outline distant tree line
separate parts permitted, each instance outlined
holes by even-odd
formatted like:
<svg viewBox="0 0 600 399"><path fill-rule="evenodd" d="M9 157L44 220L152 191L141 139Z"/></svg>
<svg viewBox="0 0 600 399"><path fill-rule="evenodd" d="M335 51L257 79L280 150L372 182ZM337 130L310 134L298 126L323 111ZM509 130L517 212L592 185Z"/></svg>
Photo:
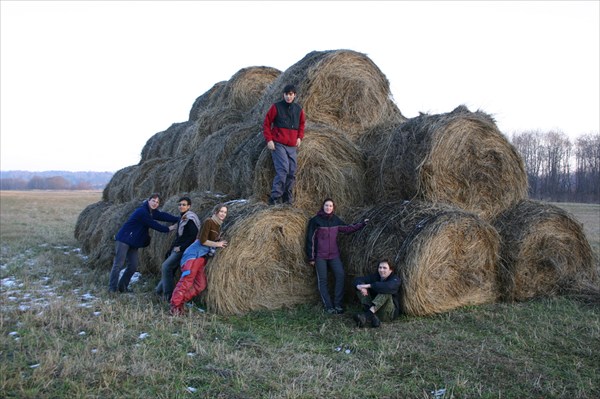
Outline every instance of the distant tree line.
<svg viewBox="0 0 600 399"><path fill-rule="evenodd" d="M572 142L564 133L553 131L548 132L532 131L526 131L519 133L514 133L511 140L513 144L523 157L529 182L529 194L531 198L550 201L600 203L600 133L595 133L583 135L577 138Z"/></svg>
<svg viewBox="0 0 600 399"><path fill-rule="evenodd" d="M80 190L103 189L114 173L108 172L62 172L58 171L40 172L16 171L10 171L6 172L0 172L0 190Z"/></svg>

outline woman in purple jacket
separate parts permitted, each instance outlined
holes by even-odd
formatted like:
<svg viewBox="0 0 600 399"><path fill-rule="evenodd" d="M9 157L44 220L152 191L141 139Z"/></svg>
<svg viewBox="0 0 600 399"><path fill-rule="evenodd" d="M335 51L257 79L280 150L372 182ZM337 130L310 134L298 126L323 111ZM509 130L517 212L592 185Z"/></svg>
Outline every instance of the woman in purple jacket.
<svg viewBox="0 0 600 399"><path fill-rule="evenodd" d="M345 233L351 233L362 229L367 223L368 219L356 224L348 225L334 213L335 205L332 199L328 198L323 201L322 207L316 215L309 220L306 241L306 252L310 264L316 267L318 289L326 312L330 314L341 314L344 310L342 305L344 293L344 283L345 273L340 257L337 241L338 232ZM328 268L332 270L335 280L334 302L332 303L328 288L327 276Z"/></svg>

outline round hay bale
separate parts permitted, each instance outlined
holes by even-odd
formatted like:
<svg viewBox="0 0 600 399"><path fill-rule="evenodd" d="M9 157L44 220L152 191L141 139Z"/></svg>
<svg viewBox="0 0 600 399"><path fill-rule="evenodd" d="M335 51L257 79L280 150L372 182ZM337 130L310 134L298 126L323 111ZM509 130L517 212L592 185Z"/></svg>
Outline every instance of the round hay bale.
<svg viewBox="0 0 600 399"><path fill-rule="evenodd" d="M88 205L79 215L76 222L74 233L74 238L81 243L83 253L89 253L100 244L102 238L101 231L98 225L103 218L103 214L110 209L111 204L105 201L101 201Z"/></svg>
<svg viewBox="0 0 600 399"><path fill-rule="evenodd" d="M312 213L320 208L323 200L328 197L335 198L340 207L338 211L343 213L346 208L362 206L365 202L365 165L360 148L338 131L328 127L309 124L306 130L305 138L298 150L296 180L294 191L294 206ZM263 148L255 168L253 190L255 199L265 201L269 198L275 172L270 152L266 147L263 139Z"/></svg>
<svg viewBox="0 0 600 399"><path fill-rule="evenodd" d="M178 150L180 146L180 140L186 139L186 132L195 126L195 122L184 122L182 123L174 123L165 131L157 133L150 138L143 147L141 154L141 164L153 158L166 158L178 155ZM185 142L183 144L185 147Z"/></svg>
<svg viewBox="0 0 600 399"><path fill-rule="evenodd" d="M247 141L252 141L260 130L259 126L250 122L250 123L230 125L218 131L211 135L199 145L194 154L192 161L196 169L197 190L208 190L230 194L236 197L245 197L250 195L252 191L252 177L255 161L258 157L258 153L254 155L246 150L253 146L246 146Z"/></svg>
<svg viewBox="0 0 600 399"><path fill-rule="evenodd" d="M207 263L207 274L208 286L205 292L205 300L209 310L222 315L243 314L254 310L283 308L316 301L317 297L314 270L306 264L304 253L305 230L309 217L300 210L287 207L269 208L263 203L235 201L228 203L228 218L222 229L224 237L229 243L228 247L218 251L215 257Z"/></svg>
<svg viewBox="0 0 600 399"><path fill-rule="evenodd" d="M499 232L502 240L499 274L501 286L502 299L506 301L523 301L534 297L555 295L587 281L593 281L597 278L593 263L593 253L582 226L573 216L563 209L553 205L530 200L524 200L502 213L493 223Z"/></svg>
<svg viewBox="0 0 600 399"><path fill-rule="evenodd" d="M215 85L207 92L196 100L190 112L190 121L198 120L208 110L213 109L222 111L231 110L241 113L249 111L262 97L266 89L282 72L277 69L269 67L259 66L261 67L250 67L241 69L226 82L220 82ZM217 112L211 112L213 115Z"/></svg>
<svg viewBox="0 0 600 399"><path fill-rule="evenodd" d="M112 204L105 203L97 207L106 209L93 220L86 218L88 225L88 233L84 235L82 230L77 239L83 244L82 250L89 255L87 261L91 268L107 269L111 269L114 256L115 242L114 237L122 225L140 203L138 200L124 203Z"/></svg>
<svg viewBox="0 0 600 399"><path fill-rule="evenodd" d="M228 126L244 122L248 120L246 113L251 110L262 97L267 87L282 73L278 69L267 67L250 67L239 70L229 81L213 86L209 93L196 100L189 119L195 121L195 127L187 132L185 138L179 142L179 153L181 154L193 152L205 139L214 133Z"/></svg>
<svg viewBox="0 0 600 399"><path fill-rule="evenodd" d="M138 165L132 165L121 169L114 174L109 182L104 189L102 199L104 201L115 203L121 203L131 201L131 184L130 179L138 168Z"/></svg>
<svg viewBox="0 0 600 399"><path fill-rule="evenodd" d="M437 203L449 203L477 214L488 222L501 212L527 196L527 178L522 158L497 128L493 119L482 111L471 112L463 105L449 113L437 115L421 115L402 124L395 130L386 132L387 139L381 138L370 142L365 140L361 142L367 153L368 170L379 179L370 180L372 192L380 193L381 200L416 199Z"/></svg>
<svg viewBox="0 0 600 399"><path fill-rule="evenodd" d="M314 123L327 125L341 130L353 140L360 136L364 131L381 124L405 120L392 99L388 80L378 67L364 54L349 50L333 50L331 51L314 51L308 54L301 60L289 68L274 81L253 111L254 118L262 122L271 104L282 99L283 89L286 84L295 84L298 91L297 101L304 109L308 120Z"/></svg>
<svg viewBox="0 0 600 399"><path fill-rule="evenodd" d="M463 306L490 303L497 299L497 280L496 271L499 248L499 237L493 227L476 216L452 206L413 201L409 202L388 202L360 211L353 220L369 219L367 226L354 234L341 236L340 244L349 279L374 272L378 261L388 259L395 265L402 280L401 293L401 303L404 313L411 315L427 315L445 312Z"/></svg>
<svg viewBox="0 0 600 399"><path fill-rule="evenodd" d="M199 114L208 108L214 105L220 97L220 94L224 87L227 83L227 81L221 81L214 84L211 88L196 99L190 111L188 121L192 122L198 119Z"/></svg>

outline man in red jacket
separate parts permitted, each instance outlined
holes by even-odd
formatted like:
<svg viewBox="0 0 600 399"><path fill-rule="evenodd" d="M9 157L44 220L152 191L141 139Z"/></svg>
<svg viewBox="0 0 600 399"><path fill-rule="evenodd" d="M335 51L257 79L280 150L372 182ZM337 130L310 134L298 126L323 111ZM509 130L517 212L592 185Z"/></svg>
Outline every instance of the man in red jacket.
<svg viewBox="0 0 600 399"><path fill-rule="evenodd" d="M269 204L288 203L293 203L293 189L295 181L297 148L304 137L305 115L300 105L294 103L296 96L296 88L292 85L286 85L284 89L283 100L272 105L266 115L263 126L263 134L267 143L267 147L271 152L275 170L275 176L273 181Z"/></svg>

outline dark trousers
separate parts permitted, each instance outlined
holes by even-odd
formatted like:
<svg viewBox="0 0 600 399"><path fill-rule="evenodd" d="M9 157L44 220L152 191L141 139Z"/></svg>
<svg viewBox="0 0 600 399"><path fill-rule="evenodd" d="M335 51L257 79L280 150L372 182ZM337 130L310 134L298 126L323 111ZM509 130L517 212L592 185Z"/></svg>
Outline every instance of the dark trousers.
<svg viewBox="0 0 600 399"><path fill-rule="evenodd" d="M330 260L320 259L316 259L315 264L318 288L324 307L328 309L335 307L342 307L344 292L344 283L345 273L341 259L338 257ZM333 272L335 281L334 287L334 295L333 306L328 289L328 268Z"/></svg>
<svg viewBox="0 0 600 399"><path fill-rule="evenodd" d="M180 261L182 257L183 253L182 251L176 252L172 250L166 260L162 263L161 270L161 280L155 288L155 292L160 295L161 293L165 299L165 300L170 301L175 286L174 277L177 270L180 266Z"/></svg>
<svg viewBox="0 0 600 399"><path fill-rule="evenodd" d="M293 196L292 192L295 182L295 177L297 165L296 159L297 153L297 148L278 143L274 143L276 148L271 153L275 171L275 175L272 186L271 194L271 198L275 200L281 198L287 202L293 202Z"/></svg>
<svg viewBox="0 0 600 399"><path fill-rule="evenodd" d="M118 290L122 292L126 290L133 275L136 272L138 264L138 248L134 248L120 241L116 241L115 248L115 256L109 280L109 290L114 292ZM126 262L126 269L119 280L119 276L121 269Z"/></svg>

